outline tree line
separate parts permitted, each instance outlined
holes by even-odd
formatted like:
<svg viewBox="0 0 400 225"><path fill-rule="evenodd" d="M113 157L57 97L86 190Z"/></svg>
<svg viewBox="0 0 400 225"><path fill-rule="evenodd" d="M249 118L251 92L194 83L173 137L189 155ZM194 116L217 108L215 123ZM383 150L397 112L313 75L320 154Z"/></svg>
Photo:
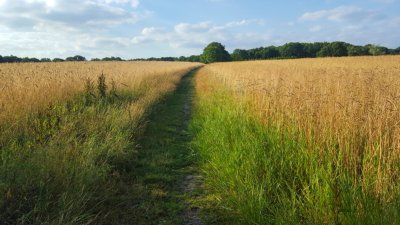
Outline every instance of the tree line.
<svg viewBox="0 0 400 225"><path fill-rule="evenodd" d="M360 56L394 55L400 54L400 47L393 49L377 45L370 44L362 46L349 44L350 43L335 41L337 42L316 42L312 43L292 42L279 46L271 46L255 48L246 50L244 49L236 49L231 53L227 52L223 44L216 42L212 42L206 47L201 55L193 55L188 57L184 56L176 57L165 57L155 58L157 57L131 59L128 61L179 61L194 62L211 63L216 62L239 61L254 60L277 59L307 58L326 57ZM85 57L78 55L63 59L59 58L49 59L51 58L43 58L41 59L25 57L26 58L20 58L16 56L0 56L0 63L31 62L52 62L75 61L88 61ZM101 59L97 58L90 59L92 61L126 61L119 57L106 57Z"/></svg>
<svg viewBox="0 0 400 225"><path fill-rule="evenodd" d="M293 42L285 44L281 46L273 46L261 47L247 50L241 49L236 49L230 54L226 51L224 46L218 42L213 42L205 48L203 53L200 57L200 61L204 63L232 61L258 60L269 59L280 59L303 58L330 57L357 56L362 56L393 55L400 54L400 47L393 49L377 45L368 44L364 46L354 45L344 42L323 42L307 43Z"/></svg>
<svg viewBox="0 0 400 225"><path fill-rule="evenodd" d="M312 43L292 42L279 46L271 46L255 48L246 50L244 49L237 49L230 53L226 51L225 46L217 42L210 43L203 51L202 55L194 55L187 57L183 56L179 57L170 57L139 59L133 59L139 61L178 61L197 62L208 63L219 62L238 61L255 60L278 59L308 58L325 57L361 56L393 55L397 55L400 54L400 47L393 49L377 45L369 44L364 46L348 44L350 43L335 41L337 42L316 42Z"/></svg>
<svg viewBox="0 0 400 225"><path fill-rule="evenodd" d="M54 59L46 58L40 58L42 59L26 57L22 58L16 56L10 55L12 56L1 56L0 54L0 63L10 63L29 62L56 62L73 61L77 61L75 62L82 61L88 61L85 57L78 55L70 57L64 58L66 59L58 58L52 58ZM94 58L90 60L92 61L124 61L122 58L118 57L104 57L106 58L98 59L100 58Z"/></svg>

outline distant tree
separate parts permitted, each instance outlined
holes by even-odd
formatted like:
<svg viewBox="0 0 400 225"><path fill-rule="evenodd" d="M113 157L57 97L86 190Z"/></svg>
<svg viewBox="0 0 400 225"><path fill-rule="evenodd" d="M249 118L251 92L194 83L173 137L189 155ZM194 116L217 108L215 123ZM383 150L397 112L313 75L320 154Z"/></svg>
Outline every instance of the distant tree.
<svg viewBox="0 0 400 225"><path fill-rule="evenodd" d="M8 56L3 56L3 62L11 63L20 62L21 62L22 59L12 55Z"/></svg>
<svg viewBox="0 0 400 225"><path fill-rule="evenodd" d="M251 49L247 51L248 55L248 59L250 59L255 60L264 58L263 57L263 52L264 48L262 47L257 48Z"/></svg>
<svg viewBox="0 0 400 225"><path fill-rule="evenodd" d="M91 61L101 61L101 59L97 58L92 58Z"/></svg>
<svg viewBox="0 0 400 225"><path fill-rule="evenodd" d="M276 58L280 57L280 53L277 47L273 46L269 46L262 49L262 59L267 59Z"/></svg>
<svg viewBox="0 0 400 225"><path fill-rule="evenodd" d="M343 56L347 56L348 55L347 48L348 44L344 42L332 42L330 45L332 49L332 56L337 57Z"/></svg>
<svg viewBox="0 0 400 225"><path fill-rule="evenodd" d="M331 46L329 45L324 46L317 54L317 57L328 57L332 56L333 53L332 52Z"/></svg>
<svg viewBox="0 0 400 225"><path fill-rule="evenodd" d="M231 54L228 53L223 45L217 42L213 42L206 47L202 55L194 55L187 57L183 56L179 57L143 58L130 59L129 61L178 61L201 62L208 63L230 61L232 58L234 61L245 60L253 60L277 58L311 58L316 57L349 56L399 54L400 54L400 47L394 49L390 49L382 46L369 44L370 45L362 46L353 45L343 42L334 42L330 43L326 42L304 43L294 42L288 43L278 47L272 46L255 48L247 50L241 49L237 49ZM47 58L40 59L27 57L21 58L12 55L8 56L0 56L0 63L31 62L50 62L51 60ZM125 61L121 57L106 57L102 59L94 58L90 61ZM66 58L67 61L86 61L85 57L78 55ZM60 58L54 58L52 62L63 62L65 60Z"/></svg>
<svg viewBox="0 0 400 225"><path fill-rule="evenodd" d="M363 46L350 45L347 47L348 55L351 56L362 56L369 55L369 49Z"/></svg>
<svg viewBox="0 0 400 225"><path fill-rule="evenodd" d="M66 60L59 58L55 58L51 61L56 62L63 62Z"/></svg>
<svg viewBox="0 0 400 225"><path fill-rule="evenodd" d="M397 49L392 49L388 48L387 52L388 50L387 54L391 55L395 55L398 54L396 50Z"/></svg>
<svg viewBox="0 0 400 225"><path fill-rule="evenodd" d="M24 62L40 62L40 60L36 58L32 58L26 57L25 58L21 58L21 60L19 61Z"/></svg>
<svg viewBox="0 0 400 225"><path fill-rule="evenodd" d="M280 52L282 57L289 58L301 58L306 56L304 45L301 43L296 42L292 42L284 45L279 48Z"/></svg>
<svg viewBox="0 0 400 225"><path fill-rule="evenodd" d="M68 57L67 56L66 61L86 61L86 58L82 56L78 55L72 57Z"/></svg>
<svg viewBox="0 0 400 225"><path fill-rule="evenodd" d="M188 57L188 61L191 62L201 62L200 57L200 55L190 55L192 56Z"/></svg>
<svg viewBox="0 0 400 225"><path fill-rule="evenodd" d="M169 62L173 61L177 61L178 60L174 57L161 57L159 61L169 61Z"/></svg>
<svg viewBox="0 0 400 225"><path fill-rule="evenodd" d="M249 59L249 55L247 51L245 50L240 49L236 49L236 51L235 49L231 55L231 59L234 61L242 61L247 60Z"/></svg>
<svg viewBox="0 0 400 225"><path fill-rule="evenodd" d="M39 61L42 62L51 62L51 59L49 58L43 58Z"/></svg>
<svg viewBox="0 0 400 225"><path fill-rule="evenodd" d="M333 42L324 46L317 54L318 57L335 57L346 56L348 55L347 48L348 44L344 42Z"/></svg>
<svg viewBox="0 0 400 225"><path fill-rule="evenodd" d="M205 48L202 55L201 56L201 61L204 63L223 62L230 61L230 54L226 51L224 46L220 43L216 42L212 42Z"/></svg>
<svg viewBox="0 0 400 225"><path fill-rule="evenodd" d="M123 60L119 57L115 57L114 56L110 57L106 57L101 60L103 61L121 61Z"/></svg>
<svg viewBox="0 0 400 225"><path fill-rule="evenodd" d="M23 58L21 58L21 62L25 62L23 63L27 62L31 62L31 58L25 57ZM38 61L40 61L39 59Z"/></svg>
<svg viewBox="0 0 400 225"><path fill-rule="evenodd" d="M325 46L329 44L330 43L324 42L317 42L313 43L303 43L304 47L305 57L310 57L312 58L317 57L317 53Z"/></svg>
<svg viewBox="0 0 400 225"><path fill-rule="evenodd" d="M374 45L370 44L365 46L366 47L370 50L369 51L370 54L375 56L380 55L384 55L388 53L388 48L377 45Z"/></svg>
<svg viewBox="0 0 400 225"><path fill-rule="evenodd" d="M395 49L395 53L398 54L400 54L400 47L399 47ZM0 57L1 57L1 56L0 55Z"/></svg>
<svg viewBox="0 0 400 225"><path fill-rule="evenodd" d="M391 54L398 55L396 54L400 54L400 47L399 47L395 49L391 49Z"/></svg>

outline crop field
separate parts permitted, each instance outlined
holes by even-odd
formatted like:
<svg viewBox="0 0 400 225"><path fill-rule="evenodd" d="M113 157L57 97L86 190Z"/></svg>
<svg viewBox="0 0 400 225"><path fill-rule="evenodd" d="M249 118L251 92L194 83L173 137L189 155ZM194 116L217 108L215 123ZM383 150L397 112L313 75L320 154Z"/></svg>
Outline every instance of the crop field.
<svg viewBox="0 0 400 225"><path fill-rule="evenodd" d="M0 64L0 224L62 224L113 223L104 219L110 211L103 212L108 204L120 204L124 201L113 202L119 195L122 174L135 157L136 147L135 139L140 134L145 121L153 106L176 88L182 76L198 65L194 63L132 62L99 62L71 63L48 63Z"/></svg>
<svg viewBox="0 0 400 225"><path fill-rule="evenodd" d="M172 82L179 82L179 76L169 76L172 75L181 75L190 68L190 64L184 63L146 62L89 62L85 63L69 62L63 63L45 63L37 64L33 63L19 64L0 64L0 77L1 81L0 86L1 93L0 98L0 117L2 121L45 107L49 104L69 100L75 96L84 92L87 79L95 85L99 76L103 73L111 86L113 81L118 91L133 90L138 88L143 90L153 82L160 82L167 86ZM165 81L166 78L174 80ZM170 88L168 87L156 87L159 88Z"/></svg>
<svg viewBox="0 0 400 225"><path fill-rule="evenodd" d="M204 64L180 62L81 62L0 64L0 224L50 224L54 225L113 224L236 224L240 225L289 224L400 224L400 56L367 56L354 57L249 61Z"/></svg>
<svg viewBox="0 0 400 225"><path fill-rule="evenodd" d="M262 1L210 0L188 1L134 0L0 0L0 225L400 225L400 0L298 1Z"/></svg>
<svg viewBox="0 0 400 225"><path fill-rule="evenodd" d="M197 112L194 116L193 128L197 133L194 142L204 160L201 167L205 175L210 211L222 210L216 217L230 224L400 224L399 208L400 204L400 110L400 56L384 57L366 57L259 61L212 64L202 68L196 76Z"/></svg>

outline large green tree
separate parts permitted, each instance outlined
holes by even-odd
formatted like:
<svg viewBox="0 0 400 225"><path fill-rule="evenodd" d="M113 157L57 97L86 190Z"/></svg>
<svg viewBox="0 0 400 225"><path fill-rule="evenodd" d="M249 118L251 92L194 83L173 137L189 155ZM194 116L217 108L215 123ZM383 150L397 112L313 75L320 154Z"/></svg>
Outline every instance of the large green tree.
<svg viewBox="0 0 400 225"><path fill-rule="evenodd" d="M263 47L262 54L262 59L267 59L280 57L280 53L278 49L274 46L269 46L264 48Z"/></svg>
<svg viewBox="0 0 400 225"><path fill-rule="evenodd" d="M316 42L314 43L302 43L304 47L305 57L309 57L314 58L312 57L317 57L317 53L326 45L328 45L328 43L324 42Z"/></svg>
<svg viewBox="0 0 400 225"><path fill-rule="evenodd" d="M51 61L56 62L63 62L66 60L59 58L55 58Z"/></svg>
<svg viewBox="0 0 400 225"><path fill-rule="evenodd" d="M66 61L86 61L86 58L82 56L78 55L72 57L68 57L67 56Z"/></svg>
<svg viewBox="0 0 400 225"><path fill-rule="evenodd" d="M212 42L205 48L202 55L201 56L201 62L206 63L223 62L230 61L230 54L225 50L225 46L224 46L220 43L216 42Z"/></svg>
<svg viewBox="0 0 400 225"><path fill-rule="evenodd" d="M336 57L347 56L348 54L348 52L347 47L350 45L344 42L333 42L324 46L317 54L318 57Z"/></svg>
<svg viewBox="0 0 400 225"><path fill-rule="evenodd" d="M354 45L349 45L347 48L348 51L348 55L351 56L362 56L369 55L369 49L367 47Z"/></svg>
<svg viewBox="0 0 400 225"><path fill-rule="evenodd" d="M248 51L239 49L236 49L231 55L231 59L234 61L241 61L248 60L249 58L249 56Z"/></svg>
<svg viewBox="0 0 400 225"><path fill-rule="evenodd" d="M288 43L280 47L280 50L279 48L282 57L289 58L301 58L306 56L306 52L305 51L304 46L302 43L294 42L290 42L292 43Z"/></svg>

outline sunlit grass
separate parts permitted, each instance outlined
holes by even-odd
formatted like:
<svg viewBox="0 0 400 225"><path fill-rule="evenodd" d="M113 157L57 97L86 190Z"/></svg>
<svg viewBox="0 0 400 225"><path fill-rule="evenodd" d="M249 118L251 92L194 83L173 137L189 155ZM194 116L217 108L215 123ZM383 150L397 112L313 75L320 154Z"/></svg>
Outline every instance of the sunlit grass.
<svg viewBox="0 0 400 225"><path fill-rule="evenodd" d="M399 57L359 57L354 58L290 60L213 64L202 69L197 76L198 105L194 125L197 136L194 143L201 152L204 159L203 169L211 198L219 202L213 206L223 211L222 217L234 218L232 223L244 224L399 224L400 195L398 174L399 170L400 111L397 107L400 103Z"/></svg>

